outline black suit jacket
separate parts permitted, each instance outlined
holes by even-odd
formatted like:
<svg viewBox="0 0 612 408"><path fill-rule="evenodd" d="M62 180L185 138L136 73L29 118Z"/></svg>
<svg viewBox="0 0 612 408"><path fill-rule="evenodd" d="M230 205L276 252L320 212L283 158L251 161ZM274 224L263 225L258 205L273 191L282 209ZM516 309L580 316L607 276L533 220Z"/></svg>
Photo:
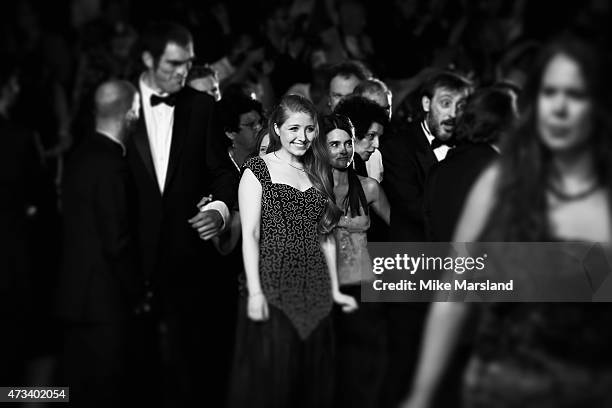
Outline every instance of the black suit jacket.
<svg viewBox="0 0 612 408"><path fill-rule="evenodd" d="M430 171L426 183L424 199L424 209L426 230L428 239L432 241L448 242L452 239L455 228L465 201L474 182L487 165L499 155L487 144L465 144L450 150L443 161L435 164Z"/></svg>
<svg viewBox="0 0 612 408"><path fill-rule="evenodd" d="M59 287L58 310L60 317L71 321L104 322L117 321L128 317L142 292L143 280L137 265L133 236L135 231L130 228L130 201L131 182L122 147L102 134L96 134L83 141L71 157L66 169L63 184L63 256Z"/></svg>
<svg viewBox="0 0 612 408"><path fill-rule="evenodd" d="M158 298L171 307L180 303L188 308L194 298L203 298L203 291L215 291L210 285L212 275L211 267L217 263L218 255L210 242L202 241L187 221L199 212L196 206L203 196L212 194L214 200L222 200L231 209L236 200L238 178L234 169L223 166L209 166L207 159L207 138L210 132L211 115L214 101L210 96L187 87L179 92L175 106L170 155L163 195L159 189L147 134L146 125L142 114L134 135L128 143L128 162L137 187L139 252L142 258L145 275L151 280Z"/></svg>
<svg viewBox="0 0 612 408"><path fill-rule="evenodd" d="M29 251L32 238L28 233L31 223L26 214L26 208L30 205L36 206L39 215L49 197L54 194L52 182L46 177L35 143L35 139L32 132L14 123L0 115L0 142L2 149L0 164L0 304L1 309L0 316L6 316L17 319L23 319L23 313L32 306L32 271L31 266L33 260ZM46 276L54 271L53 265L49 265ZM35 231L36 234L44 234L44 231Z"/></svg>
<svg viewBox="0 0 612 408"><path fill-rule="evenodd" d="M412 123L397 130L396 134L387 139L383 139L381 148L384 170L383 188L389 200L391 208L390 237L393 242L417 242L426 240L423 211L423 195L425 183L429 170L437 161L429 143L419 123Z"/></svg>

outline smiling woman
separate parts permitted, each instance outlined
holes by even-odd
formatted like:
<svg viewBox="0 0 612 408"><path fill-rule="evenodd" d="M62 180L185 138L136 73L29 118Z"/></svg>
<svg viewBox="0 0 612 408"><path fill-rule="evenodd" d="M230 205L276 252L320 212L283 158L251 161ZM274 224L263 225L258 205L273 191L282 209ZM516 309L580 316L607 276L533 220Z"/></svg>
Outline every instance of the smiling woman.
<svg viewBox="0 0 612 408"><path fill-rule="evenodd" d="M239 199L245 273L241 280L241 297L230 405L235 407L306 406L331 407L334 360L333 337L330 313L334 301L350 312L357 307L354 299L339 292L336 271L335 243L330 233L341 215L334 202L328 163L320 160L326 154L312 144L318 137L317 115L313 104L301 96L291 95L284 97L270 117L269 133L272 153L252 158L245 163L239 190Z"/></svg>

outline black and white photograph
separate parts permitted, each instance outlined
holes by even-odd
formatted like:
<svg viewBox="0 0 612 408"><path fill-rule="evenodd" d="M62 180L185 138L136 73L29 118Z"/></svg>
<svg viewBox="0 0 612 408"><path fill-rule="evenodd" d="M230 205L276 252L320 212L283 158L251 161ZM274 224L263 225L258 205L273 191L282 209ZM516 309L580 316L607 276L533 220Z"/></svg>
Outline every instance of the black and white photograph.
<svg viewBox="0 0 612 408"><path fill-rule="evenodd" d="M423 408L611 408L612 398L612 2L598 0L12 0L0 7L0 407Z"/></svg>

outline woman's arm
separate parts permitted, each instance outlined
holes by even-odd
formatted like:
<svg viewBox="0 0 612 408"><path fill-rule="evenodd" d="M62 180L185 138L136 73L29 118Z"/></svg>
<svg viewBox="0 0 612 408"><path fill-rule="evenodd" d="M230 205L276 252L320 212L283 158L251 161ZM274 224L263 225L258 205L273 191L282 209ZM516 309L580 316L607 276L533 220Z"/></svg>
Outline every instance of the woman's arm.
<svg viewBox="0 0 612 408"><path fill-rule="evenodd" d="M240 219L243 237L242 248L243 258L249 296L247 312L250 319L259 321L268 319L268 312L267 303L260 284L259 267L259 257L260 253L259 248L262 189L261 185L251 170L246 169L240 181L238 193Z"/></svg>
<svg viewBox="0 0 612 408"><path fill-rule="evenodd" d="M327 264L331 282L332 295L335 302L342 306L342 310L345 312L352 312L358 308L356 300L353 297L340 293L337 272L336 243L332 233L325 236L322 236L320 240L321 249L324 255Z"/></svg>
<svg viewBox="0 0 612 408"><path fill-rule="evenodd" d="M405 408L425 408L430 406L434 393L448 365L451 356L459 341L463 325L470 311L469 305L465 303L439 302L434 302L431 306L427 319L416 375L409 397L400 407ZM498 172L497 166L493 166L484 171L472 189L464 207L453 241L458 242L473 242L479 237L494 203L494 193Z"/></svg>
<svg viewBox="0 0 612 408"><path fill-rule="evenodd" d="M218 252L222 255L227 255L233 251L237 244L241 234L240 213L234 209L231 214L229 225L224 232L211 238L211 240Z"/></svg>
<svg viewBox="0 0 612 408"><path fill-rule="evenodd" d="M368 204L381 219L388 225L390 224L390 206L388 200L384 191L380 185L375 179L367 177L360 177L360 178Z"/></svg>

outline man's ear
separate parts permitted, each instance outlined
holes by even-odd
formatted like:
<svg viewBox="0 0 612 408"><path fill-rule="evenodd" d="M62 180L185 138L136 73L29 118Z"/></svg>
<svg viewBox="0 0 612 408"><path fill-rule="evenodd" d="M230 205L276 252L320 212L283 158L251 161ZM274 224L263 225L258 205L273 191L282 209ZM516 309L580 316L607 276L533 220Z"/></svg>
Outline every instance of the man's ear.
<svg viewBox="0 0 612 408"><path fill-rule="evenodd" d="M427 96L423 96L421 101L422 105L423 111L427 113L430 111L431 99Z"/></svg>
<svg viewBox="0 0 612 408"><path fill-rule="evenodd" d="M152 55L149 51L144 51L142 54L142 60L143 64L148 68L146 69L153 69L154 67L154 59Z"/></svg>
<svg viewBox="0 0 612 408"><path fill-rule="evenodd" d="M224 134L225 132L226 137L232 141L233 142L235 140L236 132L232 131L228 130L230 129L225 129Z"/></svg>

